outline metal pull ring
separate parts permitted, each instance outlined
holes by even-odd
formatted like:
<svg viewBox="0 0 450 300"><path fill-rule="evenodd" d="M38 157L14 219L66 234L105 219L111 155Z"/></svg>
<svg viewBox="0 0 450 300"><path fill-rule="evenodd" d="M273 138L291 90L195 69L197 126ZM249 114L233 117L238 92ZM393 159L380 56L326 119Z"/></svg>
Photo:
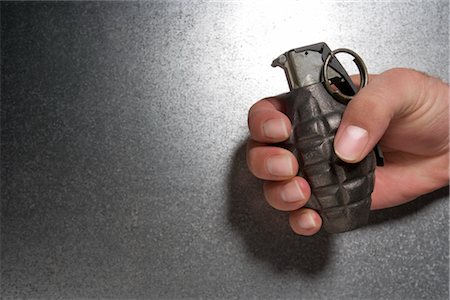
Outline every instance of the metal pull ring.
<svg viewBox="0 0 450 300"><path fill-rule="evenodd" d="M331 52L327 57L323 65L322 70L324 78L324 86L327 91L337 100L345 104L346 104L351 100L353 96L343 94L340 90L334 90L331 86L330 81L328 77L328 67L330 62L332 58L336 58L336 53L346 53L354 57L353 61L356 65L359 71L360 75L360 84L355 94L359 92L361 88L367 85L368 81L368 73L367 68L362 59L358 54L353 51L349 49L344 48L340 48Z"/></svg>

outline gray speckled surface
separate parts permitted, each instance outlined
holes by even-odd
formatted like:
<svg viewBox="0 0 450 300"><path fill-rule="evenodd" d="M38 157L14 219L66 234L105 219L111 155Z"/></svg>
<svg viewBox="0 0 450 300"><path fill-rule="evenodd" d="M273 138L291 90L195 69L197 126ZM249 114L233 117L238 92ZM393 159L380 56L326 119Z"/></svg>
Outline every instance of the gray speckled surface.
<svg viewBox="0 0 450 300"><path fill-rule="evenodd" d="M448 187L400 207L373 213L369 226L353 232L331 236L323 234L310 238L295 236L289 229L286 215L269 208L263 199L260 182L250 175L245 166L246 112L258 98L286 91L287 87L282 71L270 68L271 59L288 49L324 40L333 48L348 47L357 51L365 60L371 72L379 72L394 66L414 67L449 80L449 1L359 2L290 2L285 4L264 2L203 2L187 3L172 1L139 3L1 3L1 204L1 291L5 298L209 298L374 299L449 299L449 246Z"/></svg>

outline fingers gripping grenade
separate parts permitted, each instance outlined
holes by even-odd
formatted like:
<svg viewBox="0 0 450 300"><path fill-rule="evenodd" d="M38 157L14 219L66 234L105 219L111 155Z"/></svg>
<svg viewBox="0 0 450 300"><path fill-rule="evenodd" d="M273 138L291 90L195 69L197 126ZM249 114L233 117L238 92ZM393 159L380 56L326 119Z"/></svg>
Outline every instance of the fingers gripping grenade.
<svg viewBox="0 0 450 300"><path fill-rule="evenodd" d="M367 83L367 70L361 58L351 50L345 49L338 49L332 52L325 42L291 50L281 55L273 61L272 67L278 66L284 69L291 91L283 96L286 112L292 123L292 132L289 140L279 145L295 153L301 167L298 175L305 178L311 186L312 195L306 206L318 211L322 218L324 229L331 233L349 231L362 226L367 223L371 202L371 195L374 185L374 172L376 164L383 165L383 158L378 147L360 162L353 164L344 162L336 156L333 146L334 138L347 103L357 93L357 89L343 67L335 57L336 53L345 52L353 56L360 73L360 89Z"/></svg>

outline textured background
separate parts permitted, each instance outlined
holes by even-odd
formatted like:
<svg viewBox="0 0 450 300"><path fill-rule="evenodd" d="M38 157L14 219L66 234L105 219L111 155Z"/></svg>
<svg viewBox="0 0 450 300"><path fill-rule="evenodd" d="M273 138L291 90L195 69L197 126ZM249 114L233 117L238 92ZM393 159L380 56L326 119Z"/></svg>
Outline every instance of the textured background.
<svg viewBox="0 0 450 300"><path fill-rule="evenodd" d="M325 40L331 48L348 47L358 52L365 60L371 72L380 72L394 66L418 68L449 81L449 3L445 1L324 2L214 2L80 3L1 3L1 291L8 298L232 298L290 298L294 299L333 298L449 299L449 248L448 187L400 207L372 213L369 226L349 233L334 235L320 234L311 238L295 236L289 229L286 214L271 209L263 200L260 182L252 177L246 169L244 147L247 136L246 117L248 108L259 98L286 91L288 87L282 70L269 67L272 59L289 49Z"/></svg>

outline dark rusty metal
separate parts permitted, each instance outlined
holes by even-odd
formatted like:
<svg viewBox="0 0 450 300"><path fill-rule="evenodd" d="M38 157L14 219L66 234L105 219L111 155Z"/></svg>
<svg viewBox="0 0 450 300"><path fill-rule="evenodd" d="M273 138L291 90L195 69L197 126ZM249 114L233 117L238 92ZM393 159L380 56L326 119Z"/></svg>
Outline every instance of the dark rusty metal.
<svg viewBox="0 0 450 300"><path fill-rule="evenodd" d="M299 162L300 170L298 175L304 177L309 183L311 187L311 197L306 206L316 210L322 217L324 230L332 233L348 231L363 226L367 223L371 202L371 195L374 185L374 172L376 165L376 158L375 151L371 151L368 156L358 163L348 163L341 160L335 154L333 145L336 132L338 128L347 103L358 90L354 85L345 70L337 59L332 59L336 53L343 52L353 55L361 74L361 81L360 88L367 84L367 70L361 58L351 50L345 49L338 49L332 52L324 42L291 50L281 55L273 61L272 66L279 66L283 68L286 74L291 91L281 97L285 101L286 113L292 123L292 131L289 140L279 145L294 152ZM335 85L339 92L331 90L331 84Z"/></svg>

